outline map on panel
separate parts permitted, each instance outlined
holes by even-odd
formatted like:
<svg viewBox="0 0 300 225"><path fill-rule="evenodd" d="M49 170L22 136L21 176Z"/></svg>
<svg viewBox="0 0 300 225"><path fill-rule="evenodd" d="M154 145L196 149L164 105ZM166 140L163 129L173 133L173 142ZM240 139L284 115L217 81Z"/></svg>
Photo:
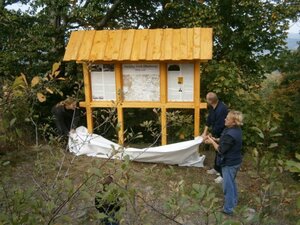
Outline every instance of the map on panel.
<svg viewBox="0 0 300 225"><path fill-rule="evenodd" d="M125 101L160 101L160 85L159 64L122 64L123 78L123 92Z"/></svg>
<svg viewBox="0 0 300 225"><path fill-rule="evenodd" d="M189 63L184 63L186 64L169 64L168 67L168 101L185 101L192 102L194 98L193 99L194 93L194 65Z"/></svg>
<svg viewBox="0 0 300 225"><path fill-rule="evenodd" d="M92 93L92 97L93 101L101 101L116 100L116 85L115 76L114 65L112 64L96 64L91 66L91 79Z"/></svg>

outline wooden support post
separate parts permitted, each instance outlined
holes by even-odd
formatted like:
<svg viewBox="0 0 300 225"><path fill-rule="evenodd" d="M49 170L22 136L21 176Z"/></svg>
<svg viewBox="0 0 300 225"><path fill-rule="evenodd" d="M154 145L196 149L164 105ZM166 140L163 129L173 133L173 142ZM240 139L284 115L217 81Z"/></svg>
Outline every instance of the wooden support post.
<svg viewBox="0 0 300 225"><path fill-rule="evenodd" d="M116 89L117 99L116 97L117 104L117 108L118 124L119 128L118 135L118 139L120 145L124 144L124 126L123 109L122 105L123 101L123 91L122 93L123 87L123 82L121 65L120 63L116 63L115 66L116 85Z"/></svg>
<svg viewBox="0 0 300 225"><path fill-rule="evenodd" d="M89 133L93 133L93 121L91 103L92 99L91 86L91 81L90 72L87 63L83 63L83 71L84 81L85 99L86 116L87 120L87 128Z"/></svg>
<svg viewBox="0 0 300 225"><path fill-rule="evenodd" d="M194 101L195 105L194 112L194 135L195 137L201 135L199 134L200 132L200 63L199 61L195 61L194 66Z"/></svg>
<svg viewBox="0 0 300 225"><path fill-rule="evenodd" d="M161 132L162 136L161 137L161 141L162 145L166 145L167 143L167 118L166 114L167 92L167 64L165 63L160 63L160 94L161 106Z"/></svg>

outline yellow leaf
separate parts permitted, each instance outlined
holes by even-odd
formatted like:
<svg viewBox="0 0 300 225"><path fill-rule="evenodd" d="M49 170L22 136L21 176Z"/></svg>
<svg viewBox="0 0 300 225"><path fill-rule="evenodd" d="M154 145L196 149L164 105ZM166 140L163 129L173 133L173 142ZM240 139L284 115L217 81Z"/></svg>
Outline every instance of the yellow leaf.
<svg viewBox="0 0 300 225"><path fill-rule="evenodd" d="M53 94L53 91L49 88L46 87L46 91L50 93L51 94Z"/></svg>
<svg viewBox="0 0 300 225"><path fill-rule="evenodd" d="M33 87L37 85L40 81L40 77L39 76L35 76L31 81L31 87Z"/></svg>
<svg viewBox="0 0 300 225"><path fill-rule="evenodd" d="M28 83L26 77L22 72L21 74L22 79L23 77L24 82L26 85L27 87L28 85Z"/></svg>
<svg viewBox="0 0 300 225"><path fill-rule="evenodd" d="M61 97L62 96L64 95L62 91L57 90L57 91Z"/></svg>
<svg viewBox="0 0 300 225"><path fill-rule="evenodd" d="M54 73L59 70L61 64L59 61L58 63L54 63L52 67L52 74L56 74Z"/></svg>
<svg viewBox="0 0 300 225"><path fill-rule="evenodd" d="M23 76L18 76L20 77L16 77L13 84L13 89L16 89L20 87L24 88L25 87L24 84L25 86L24 81L22 77Z"/></svg>
<svg viewBox="0 0 300 225"><path fill-rule="evenodd" d="M60 73L60 71L56 71L55 73L54 71L54 77L57 77Z"/></svg>
<svg viewBox="0 0 300 225"><path fill-rule="evenodd" d="M38 100L41 102L45 102L46 100L46 96L43 94L39 92L38 91L37 96Z"/></svg>

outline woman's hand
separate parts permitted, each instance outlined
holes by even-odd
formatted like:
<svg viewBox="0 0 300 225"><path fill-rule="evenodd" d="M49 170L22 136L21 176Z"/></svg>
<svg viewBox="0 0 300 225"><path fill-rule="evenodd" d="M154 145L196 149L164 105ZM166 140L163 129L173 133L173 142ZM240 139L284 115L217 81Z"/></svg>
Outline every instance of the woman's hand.
<svg viewBox="0 0 300 225"><path fill-rule="evenodd" d="M212 141L217 142L217 139L211 136L212 135L208 135L203 138L203 139L206 144L212 144Z"/></svg>
<svg viewBox="0 0 300 225"><path fill-rule="evenodd" d="M207 136L207 140L206 138L205 143L210 144L212 144L215 150L218 151L220 150L218 150L219 146L214 139L216 139L210 136Z"/></svg>
<svg viewBox="0 0 300 225"><path fill-rule="evenodd" d="M215 141L215 142L219 142L219 138L216 138L211 136L211 139Z"/></svg>
<svg viewBox="0 0 300 225"><path fill-rule="evenodd" d="M214 138L210 136L207 136L206 141L208 144L213 144L213 142L215 142Z"/></svg>

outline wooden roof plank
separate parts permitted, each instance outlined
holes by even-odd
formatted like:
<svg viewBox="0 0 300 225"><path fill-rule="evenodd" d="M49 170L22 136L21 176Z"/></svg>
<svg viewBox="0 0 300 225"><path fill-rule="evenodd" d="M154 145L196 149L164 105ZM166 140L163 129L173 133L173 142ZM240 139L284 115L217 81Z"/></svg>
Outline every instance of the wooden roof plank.
<svg viewBox="0 0 300 225"><path fill-rule="evenodd" d="M193 51L193 59L200 59L200 55L201 51L200 47L201 45L201 29L199 28L194 28L194 34Z"/></svg>
<svg viewBox="0 0 300 225"><path fill-rule="evenodd" d="M66 61L77 60L77 55L80 47L82 43L82 41L85 31L76 31L71 33L70 37L63 60Z"/></svg>
<svg viewBox="0 0 300 225"><path fill-rule="evenodd" d="M112 55L113 43L115 35L116 30L110 30L108 33L107 41L106 43L105 50L103 58L104 61L112 61ZM100 58L99 60L101 60Z"/></svg>
<svg viewBox="0 0 300 225"><path fill-rule="evenodd" d="M212 39L213 41L212 34L212 29L210 28L202 28L201 37L201 50L200 59L204 60L207 59L207 60L212 58L212 45L213 47Z"/></svg>
<svg viewBox="0 0 300 225"><path fill-rule="evenodd" d="M137 31L134 32L136 32L134 36L133 42L131 55L130 57L132 61L136 61L139 60L139 53L141 49L141 45L142 37L141 33L137 34Z"/></svg>
<svg viewBox="0 0 300 225"><path fill-rule="evenodd" d="M156 29L155 32L155 39L153 44L152 59L155 60L159 60L161 59L162 51L162 47L161 49L162 44L163 34L163 30L161 29Z"/></svg>
<svg viewBox="0 0 300 225"><path fill-rule="evenodd" d="M187 59L191 60L192 58L193 60L193 54L194 56L193 52L194 40L194 29L188 29L187 32Z"/></svg>
<svg viewBox="0 0 300 225"><path fill-rule="evenodd" d="M141 40L140 45L139 60L146 60L146 57L148 49L148 40L149 30L147 29L143 29L145 30L140 30L140 32Z"/></svg>
<svg viewBox="0 0 300 225"><path fill-rule="evenodd" d="M108 31L106 30L102 30L104 31L97 31L95 34L93 45L93 47L91 51L90 58L91 61L97 61L98 59L102 59L104 58L104 54L105 52L108 35Z"/></svg>
<svg viewBox="0 0 300 225"><path fill-rule="evenodd" d="M162 51L163 49L163 55L162 53L163 57L160 59L165 60L172 60L172 44L173 40L172 37L172 33L173 29L165 29L164 32L163 42L163 46Z"/></svg>
<svg viewBox="0 0 300 225"><path fill-rule="evenodd" d="M112 40L112 47L111 51L112 51L111 55L111 59L114 60L119 60L120 56L123 53L120 50L123 43L122 42L123 36L124 38L123 32L114 31L115 34Z"/></svg>
<svg viewBox="0 0 300 225"><path fill-rule="evenodd" d="M174 29L172 32L172 60L180 60L182 58L186 58L186 56L185 55L181 55L180 48L180 41L181 37L180 33L181 33L180 29Z"/></svg>
<svg viewBox="0 0 300 225"><path fill-rule="evenodd" d="M131 55L132 49L134 38L135 30L131 29L129 30L123 30L122 33L123 38L122 39L122 48L119 49L120 53L119 61L120 60L129 60L131 59Z"/></svg>
<svg viewBox="0 0 300 225"><path fill-rule="evenodd" d="M149 31L148 42L147 49L146 60L153 60L153 50L155 43L155 36L156 32L153 30L152 29L150 33Z"/></svg>
<svg viewBox="0 0 300 225"><path fill-rule="evenodd" d="M180 59L189 59L188 52L188 42L189 42L188 38L187 29L185 28L181 29L180 30L180 41L179 46L180 52L179 50L180 54Z"/></svg>
<svg viewBox="0 0 300 225"><path fill-rule="evenodd" d="M83 38L81 46L78 53L77 58L80 58L80 60L85 61L89 61L90 59L90 54L92 47L94 38L96 31L94 30L90 30L92 31L86 31Z"/></svg>

